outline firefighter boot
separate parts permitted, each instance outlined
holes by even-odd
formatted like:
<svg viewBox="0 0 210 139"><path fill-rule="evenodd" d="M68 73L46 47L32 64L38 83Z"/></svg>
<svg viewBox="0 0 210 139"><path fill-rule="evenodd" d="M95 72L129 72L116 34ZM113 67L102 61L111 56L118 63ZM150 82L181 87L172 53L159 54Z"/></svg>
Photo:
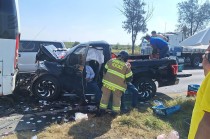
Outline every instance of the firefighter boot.
<svg viewBox="0 0 210 139"><path fill-rule="evenodd" d="M100 117L106 114L106 110L105 109L101 109L99 108L96 113L95 117Z"/></svg>

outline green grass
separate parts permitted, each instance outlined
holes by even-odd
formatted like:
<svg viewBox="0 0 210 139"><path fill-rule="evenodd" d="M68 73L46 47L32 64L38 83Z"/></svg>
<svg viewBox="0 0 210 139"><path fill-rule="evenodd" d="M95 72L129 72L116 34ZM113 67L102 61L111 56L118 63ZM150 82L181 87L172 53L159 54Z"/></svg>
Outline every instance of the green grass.
<svg viewBox="0 0 210 139"><path fill-rule="evenodd" d="M129 128L133 128L133 130L144 130L144 134L145 134L147 138L153 138L160 134L166 133L164 134L168 134L171 130L175 130L179 132L180 138L184 139L188 139L187 138L189 127L189 123L190 121L195 99L193 98L175 98L174 100L166 101L163 103L167 106L181 105L181 110L178 112L168 116L161 116L161 117L154 114L150 107L143 110L138 110L136 109L132 111L127 115L122 116L117 119L118 125L119 126L125 126Z"/></svg>

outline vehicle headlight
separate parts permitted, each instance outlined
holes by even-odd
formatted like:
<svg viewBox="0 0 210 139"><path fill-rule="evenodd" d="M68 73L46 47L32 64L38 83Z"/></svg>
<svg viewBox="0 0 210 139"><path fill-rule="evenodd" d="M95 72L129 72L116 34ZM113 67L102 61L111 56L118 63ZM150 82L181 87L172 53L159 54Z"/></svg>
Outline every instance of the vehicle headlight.
<svg viewBox="0 0 210 139"><path fill-rule="evenodd" d="M47 70L47 68L44 63L45 62L40 62L39 65L39 69L42 69Z"/></svg>

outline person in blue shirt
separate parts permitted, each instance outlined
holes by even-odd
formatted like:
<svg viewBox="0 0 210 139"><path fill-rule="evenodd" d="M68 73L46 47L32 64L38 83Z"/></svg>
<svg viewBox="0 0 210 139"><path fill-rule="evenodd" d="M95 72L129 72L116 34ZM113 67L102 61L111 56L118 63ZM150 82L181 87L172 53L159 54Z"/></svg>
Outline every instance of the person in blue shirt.
<svg viewBox="0 0 210 139"><path fill-rule="evenodd" d="M91 82L95 76L95 74L92 68L88 65L85 66L86 70L86 80L87 82Z"/></svg>
<svg viewBox="0 0 210 139"><path fill-rule="evenodd" d="M168 43L164 40L158 37L151 37L150 35L146 35L144 38L149 42L150 42L151 47L152 45L153 50L156 49L159 51L159 59L166 57L170 56L169 55L169 50Z"/></svg>
<svg viewBox="0 0 210 139"><path fill-rule="evenodd" d="M95 74L92 68L90 68L92 67L88 65L88 62L87 62L85 67L86 73L86 84L87 82L86 88L86 92L91 94L94 93L95 93L95 100L97 104L100 102L101 97L102 93L99 87L98 86L97 82L95 81L94 80Z"/></svg>

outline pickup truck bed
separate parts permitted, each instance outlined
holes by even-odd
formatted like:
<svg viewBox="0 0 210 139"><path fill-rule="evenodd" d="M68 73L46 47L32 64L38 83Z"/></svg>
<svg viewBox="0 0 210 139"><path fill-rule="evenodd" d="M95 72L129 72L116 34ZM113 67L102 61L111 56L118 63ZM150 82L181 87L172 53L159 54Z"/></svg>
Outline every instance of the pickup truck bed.
<svg viewBox="0 0 210 139"><path fill-rule="evenodd" d="M178 83L178 79L176 78L177 70L177 64L175 60L169 59L165 59L144 60L140 60L130 61L131 65L134 76L134 82L135 82L140 78L148 78L153 79L153 80L158 82L159 87L171 85L174 85Z"/></svg>

